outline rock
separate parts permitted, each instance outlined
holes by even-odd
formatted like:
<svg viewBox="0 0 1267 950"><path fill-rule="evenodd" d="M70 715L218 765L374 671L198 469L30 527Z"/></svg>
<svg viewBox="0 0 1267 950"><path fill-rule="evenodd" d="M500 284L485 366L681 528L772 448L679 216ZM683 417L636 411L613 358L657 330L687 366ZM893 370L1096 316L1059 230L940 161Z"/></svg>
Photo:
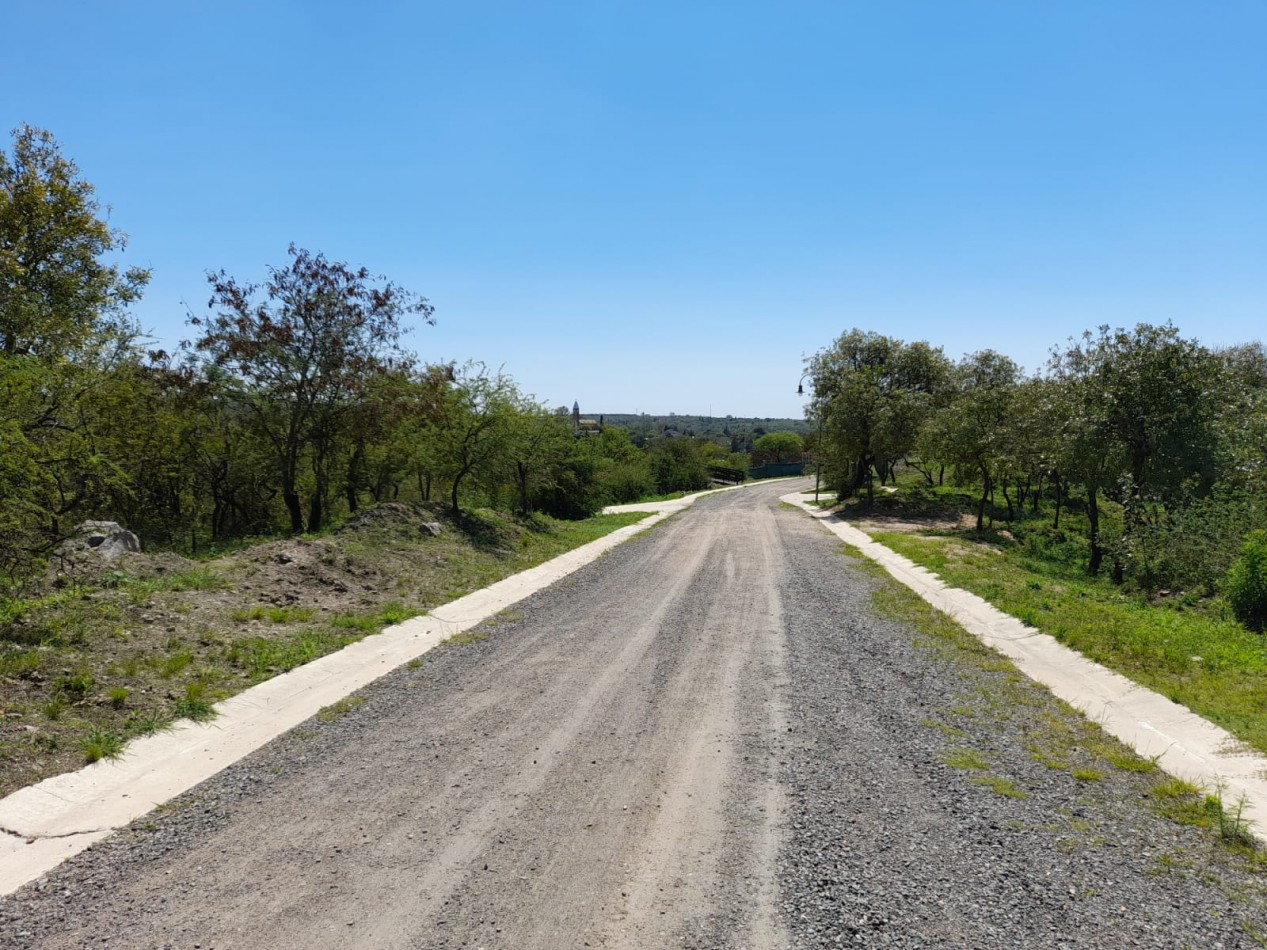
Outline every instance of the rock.
<svg viewBox="0 0 1267 950"><path fill-rule="evenodd" d="M441 525L437 522L425 522L420 525L420 532L424 534L428 534L433 537L438 537L441 533Z"/></svg>
<svg viewBox="0 0 1267 950"><path fill-rule="evenodd" d="M57 555L62 558L72 557L83 554L91 554L107 561L113 560L122 554L140 552L141 548L139 539L134 533L111 521L85 521L75 527L70 537L57 548Z"/></svg>

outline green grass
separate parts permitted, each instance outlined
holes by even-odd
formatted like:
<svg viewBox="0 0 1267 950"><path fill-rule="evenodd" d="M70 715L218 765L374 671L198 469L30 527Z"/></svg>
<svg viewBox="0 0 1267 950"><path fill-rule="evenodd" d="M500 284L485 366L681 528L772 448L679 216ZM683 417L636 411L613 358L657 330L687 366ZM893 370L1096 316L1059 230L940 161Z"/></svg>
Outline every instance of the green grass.
<svg viewBox="0 0 1267 950"><path fill-rule="evenodd" d="M1015 784L1011 779L1002 776L992 775L973 776L969 781L973 784L987 787L997 794L1014 799L1025 799L1029 797L1029 793Z"/></svg>
<svg viewBox="0 0 1267 950"><path fill-rule="evenodd" d="M350 695L328 706L322 708L316 715L319 720L325 722L334 722L363 705L365 701L364 697L356 695Z"/></svg>
<svg viewBox="0 0 1267 950"><path fill-rule="evenodd" d="M339 628L358 630L367 634L380 632L385 627L400 623L422 612L417 609L412 609L399 602L393 601L374 611L359 613L350 613L337 615L330 620L331 625Z"/></svg>
<svg viewBox="0 0 1267 950"><path fill-rule="evenodd" d="M982 543L963 537L879 533L876 540L937 573L949 584L974 592L1002 610L1051 635L1095 661L1157 691L1211 719L1259 751L1267 752L1267 640L1246 631L1231 619L1151 604L1124 594L1107 581L1088 577L1072 564L1040 560L1011 545Z"/></svg>
<svg viewBox="0 0 1267 950"><path fill-rule="evenodd" d="M960 748L946 753L942 758L943 763L951 768L959 770L988 770L990 763L981 754L972 749Z"/></svg>
<svg viewBox="0 0 1267 950"><path fill-rule="evenodd" d="M310 608L287 606L270 606L257 605L235 610L230 614L231 619L238 622L265 621L274 624L302 623L311 620L316 612Z"/></svg>
<svg viewBox="0 0 1267 950"><path fill-rule="evenodd" d="M86 761L92 763L103 759L114 759L121 756L126 741L124 736L116 731L93 725L88 727L80 745Z"/></svg>
<svg viewBox="0 0 1267 950"><path fill-rule="evenodd" d="M230 587L229 582L209 567L197 566L184 571L143 578L134 578L121 571L110 572L103 580L103 586L115 587L126 592L129 599L134 603L146 603L156 594L165 592L226 590Z"/></svg>
<svg viewBox="0 0 1267 950"><path fill-rule="evenodd" d="M464 632L456 634L443 641L443 645L450 646L459 646L483 641L488 639L488 633L476 630Z"/></svg>
<svg viewBox="0 0 1267 950"><path fill-rule="evenodd" d="M246 673L249 682L260 682L272 676L295 668L361 639L360 632L346 633L314 631L279 637L247 637L236 640L227 649L226 656L230 664Z"/></svg>
<svg viewBox="0 0 1267 950"><path fill-rule="evenodd" d="M184 696L175 704L174 713L177 718L203 722L215 718L216 712L212 702L205 694L205 684L198 682L186 685Z"/></svg>

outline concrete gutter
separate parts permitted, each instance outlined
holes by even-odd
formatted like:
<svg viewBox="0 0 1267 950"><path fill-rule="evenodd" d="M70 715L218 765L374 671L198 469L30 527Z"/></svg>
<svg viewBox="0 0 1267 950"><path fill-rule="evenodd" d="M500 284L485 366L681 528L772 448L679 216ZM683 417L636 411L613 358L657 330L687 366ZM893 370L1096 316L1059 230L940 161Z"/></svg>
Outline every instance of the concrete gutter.
<svg viewBox="0 0 1267 950"><path fill-rule="evenodd" d="M1267 759L1231 734L1183 706L1100 665L966 591L948 586L935 574L871 539L869 535L841 520L837 515L813 507L797 492L781 499L806 511L840 539L852 545L933 606L951 616L970 633L1011 660L1019 669L1144 757L1154 759L1162 770L1211 792L1219 789L1226 805L1235 808L1240 801L1255 837L1267 842Z"/></svg>
<svg viewBox="0 0 1267 950"><path fill-rule="evenodd" d="M349 694L591 562L609 550L712 492L705 491L671 501L610 507L603 513L648 512L648 517L544 563L361 640L345 648L248 689L216 705L217 718L203 725L184 720L162 733L132 740L119 760L103 760L70 773L55 776L0 799L0 895L9 894L93 844L210 777Z"/></svg>

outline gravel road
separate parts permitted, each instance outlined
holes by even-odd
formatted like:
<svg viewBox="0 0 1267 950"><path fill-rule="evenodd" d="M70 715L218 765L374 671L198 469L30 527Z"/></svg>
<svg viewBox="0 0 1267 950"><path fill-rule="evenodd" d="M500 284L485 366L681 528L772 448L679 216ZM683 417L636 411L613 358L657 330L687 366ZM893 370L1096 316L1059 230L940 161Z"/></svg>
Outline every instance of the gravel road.
<svg viewBox="0 0 1267 950"><path fill-rule="evenodd" d="M1267 932L1267 874L1251 860L1216 846L1209 833L1158 817L1148 806L1157 775L1104 765L1103 743L1077 716L982 652L922 631L897 615L911 609L802 513L778 506L785 483L714 495L480 628L469 642L446 646L362 691L364 703L329 722L312 720L0 904L0 947L346 948L797 947L1256 947Z"/></svg>

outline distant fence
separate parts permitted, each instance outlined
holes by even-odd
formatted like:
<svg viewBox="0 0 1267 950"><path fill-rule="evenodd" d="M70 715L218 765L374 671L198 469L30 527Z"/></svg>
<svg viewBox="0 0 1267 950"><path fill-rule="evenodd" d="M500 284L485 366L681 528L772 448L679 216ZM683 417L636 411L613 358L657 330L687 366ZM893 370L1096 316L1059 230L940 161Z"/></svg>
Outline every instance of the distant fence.
<svg viewBox="0 0 1267 950"><path fill-rule="evenodd" d="M776 463L768 463L762 466L748 469L749 478L758 479L784 476L803 475L806 464L803 460L798 462Z"/></svg>
<svg viewBox="0 0 1267 950"><path fill-rule="evenodd" d="M720 466L708 466L710 480L727 484L741 484L745 479L745 473L743 470Z"/></svg>

